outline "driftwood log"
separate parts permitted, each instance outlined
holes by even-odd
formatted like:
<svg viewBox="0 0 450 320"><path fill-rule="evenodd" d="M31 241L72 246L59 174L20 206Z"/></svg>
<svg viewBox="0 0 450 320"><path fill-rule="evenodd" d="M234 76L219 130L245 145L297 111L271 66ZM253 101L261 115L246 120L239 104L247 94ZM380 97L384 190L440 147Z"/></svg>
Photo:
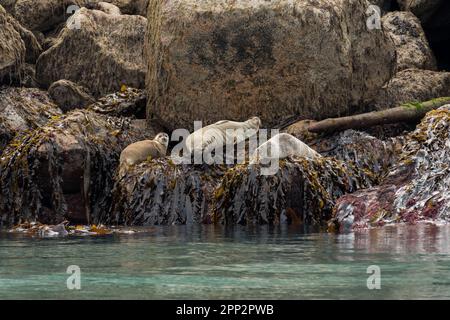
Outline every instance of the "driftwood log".
<svg viewBox="0 0 450 320"><path fill-rule="evenodd" d="M361 129L378 125L390 124L395 123L417 121L424 117L428 112L450 103L450 97L443 97L420 103L408 103L391 109L338 118L332 118L313 123L308 127L308 131L315 133L341 131L349 129Z"/></svg>

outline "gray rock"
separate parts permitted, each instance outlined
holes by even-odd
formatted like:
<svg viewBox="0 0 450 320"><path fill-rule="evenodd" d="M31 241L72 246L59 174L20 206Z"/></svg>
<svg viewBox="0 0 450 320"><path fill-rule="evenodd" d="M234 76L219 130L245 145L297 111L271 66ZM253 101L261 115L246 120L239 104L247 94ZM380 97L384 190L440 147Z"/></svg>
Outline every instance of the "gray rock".
<svg viewBox="0 0 450 320"><path fill-rule="evenodd" d="M397 12L399 11L389 13L382 18L383 26L390 34L396 46L397 56L397 68L399 71L410 68L432 70L436 70L436 61L427 39L423 30L419 19L410 12Z"/></svg>
<svg viewBox="0 0 450 320"><path fill-rule="evenodd" d="M110 15L100 11L83 8L74 13L73 19L80 22L80 29L65 26L53 46L42 54L37 61L36 70L37 77L44 87L48 87L51 83L63 79L72 81L89 89L92 94L97 97L120 90L123 85L138 88L143 88L145 83L145 72L143 56L143 50L144 36L148 20L140 16L120 15Z"/></svg>
<svg viewBox="0 0 450 320"><path fill-rule="evenodd" d="M425 70L411 69L401 71L387 83L380 91L374 103L377 110L381 110L399 106L402 104L410 102L421 102L430 100L436 98L450 96L450 73Z"/></svg>
<svg viewBox="0 0 450 320"><path fill-rule="evenodd" d="M12 225L20 221L38 221L49 224L57 223L66 219L74 223L98 223L108 218L114 174L119 162L120 153L129 144L149 138L154 134L150 127L143 130L129 119L112 117L101 115L90 110L76 110L54 119L45 125L13 141L5 150L0 162L0 186L2 191L0 195L0 225Z"/></svg>
<svg viewBox="0 0 450 320"><path fill-rule="evenodd" d="M75 109L83 108L95 102L95 99L88 94L86 89L70 81L66 80L59 80L51 85L48 91L49 95L56 104L65 112Z"/></svg>
<svg viewBox="0 0 450 320"><path fill-rule="evenodd" d="M0 84L3 82L11 82L13 78L19 76L25 59L26 49L20 34L11 23L9 15L1 5L0 7Z"/></svg>
<svg viewBox="0 0 450 320"><path fill-rule="evenodd" d="M391 39L381 30L369 30L366 24L369 4L366 0L320 0L316 1L298 0L257 1L231 0L205 1L183 0L167 1L151 0L149 10L149 32L147 37L149 114L152 118L163 119L168 128L192 128L194 120L201 120L206 124L225 119L243 120L256 115L261 117L264 125L270 127L291 115L301 115L307 118L321 118L335 116L362 106L390 79L395 67L395 50Z"/></svg>
<svg viewBox="0 0 450 320"><path fill-rule="evenodd" d="M45 125L53 117L61 115L61 111L51 100L45 91L33 88L12 88L2 87L0 90L0 155L11 140L15 137L29 131Z"/></svg>

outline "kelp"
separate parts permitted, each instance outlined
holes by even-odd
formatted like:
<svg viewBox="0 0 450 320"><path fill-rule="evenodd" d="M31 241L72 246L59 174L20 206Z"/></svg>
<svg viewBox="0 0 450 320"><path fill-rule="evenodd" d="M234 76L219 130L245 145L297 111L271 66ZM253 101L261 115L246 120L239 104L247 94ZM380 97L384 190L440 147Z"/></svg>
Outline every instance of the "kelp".
<svg viewBox="0 0 450 320"><path fill-rule="evenodd" d="M337 133L330 136L320 138L314 143L314 147L321 152L322 155L335 158L342 161L353 165L368 176L370 176L371 184L380 182L383 177L388 173L390 168L397 162L404 142L404 137L400 136L383 140L377 138L367 133L350 129L343 132Z"/></svg>
<svg viewBox="0 0 450 320"><path fill-rule="evenodd" d="M147 98L144 90L135 89L123 86L120 92L113 93L99 99L87 108L101 114L118 117L134 117L138 119L145 119Z"/></svg>
<svg viewBox="0 0 450 320"><path fill-rule="evenodd" d="M450 221L450 165L448 160L450 156L450 106L446 106L434 111L429 112L419 125L416 130L406 136L399 162L392 167L389 174L383 179L380 185L371 189L361 190L353 194L347 195L338 200L330 226L334 229L362 228L373 227L397 222L414 223L418 221L445 222Z"/></svg>
<svg viewBox="0 0 450 320"><path fill-rule="evenodd" d="M113 198L109 224L130 225L162 225L211 223L210 213L214 192L226 170L226 166L188 165L175 165L170 158L164 158L147 161L130 169L125 175L118 180L113 192Z"/></svg>
<svg viewBox="0 0 450 320"><path fill-rule="evenodd" d="M130 225L162 225L200 223L219 223L228 225L241 224L274 224L285 223L325 224L330 218L336 200L345 194L376 185L387 170L397 159L400 140L393 139L385 142L363 133L350 130L319 141L317 147L330 156L314 160L302 158L289 158L280 162L280 169L275 175L269 176L260 175L261 165L240 164L232 166L176 165L168 158L148 161L129 169L123 176L118 178L113 194L113 206L108 223Z"/></svg>
<svg viewBox="0 0 450 320"><path fill-rule="evenodd" d="M32 237L44 238L76 236L105 236L115 234L133 234L137 232L136 230L119 228L112 228L101 225L69 225L67 220L57 225L47 225L37 222L26 222L15 226L8 230L9 233L14 234L20 234Z"/></svg>
<svg viewBox="0 0 450 320"><path fill-rule="evenodd" d="M367 175L352 165L332 158L321 158L314 160L310 160L303 158L291 158L280 161L280 167L276 175L260 175L261 165L239 165L228 171L215 193L215 204L213 212L213 221L227 225L238 224L246 225L251 224L265 224L298 223L321 225L330 218L335 201L344 194L353 192L361 188L370 187L374 182L371 175Z"/></svg>
<svg viewBox="0 0 450 320"><path fill-rule="evenodd" d="M150 138L150 132L133 127L131 119L101 115L90 110L77 110L66 115L53 117L47 125L36 129L11 143L4 152L0 162L0 209L2 225L13 225L22 221L39 221L43 223L57 223L65 219L73 222L100 223L107 218L107 210L110 205L110 192L113 188L115 171L118 165L120 153L126 146L141 139Z"/></svg>
<svg viewBox="0 0 450 320"><path fill-rule="evenodd" d="M44 125L53 117L61 115L62 111L51 101L46 92L35 88L16 88L0 87L0 154L9 142L17 136Z"/></svg>

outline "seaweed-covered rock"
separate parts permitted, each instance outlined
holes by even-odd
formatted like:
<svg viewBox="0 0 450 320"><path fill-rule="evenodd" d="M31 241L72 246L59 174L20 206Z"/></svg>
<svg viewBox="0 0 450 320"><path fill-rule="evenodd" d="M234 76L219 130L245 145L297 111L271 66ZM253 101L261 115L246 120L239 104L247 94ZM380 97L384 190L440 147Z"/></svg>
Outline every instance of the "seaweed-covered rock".
<svg viewBox="0 0 450 320"><path fill-rule="evenodd" d="M66 80L59 80L51 85L48 92L53 101L65 112L72 111L70 110L83 108L95 102L94 98L88 94L86 89L70 81Z"/></svg>
<svg viewBox="0 0 450 320"><path fill-rule="evenodd" d="M389 13L382 18L383 26L390 34L396 46L397 56L397 67L399 71L402 70L411 68L431 70L436 70L436 61L427 39L423 30L419 19L410 12L397 12L399 11Z"/></svg>
<svg viewBox="0 0 450 320"><path fill-rule="evenodd" d="M154 133L148 128L143 130L139 127L135 127L130 119L105 116L89 110L78 110L57 118L52 119L49 123L14 141L5 149L0 164L0 202L1 224L11 225L24 220L37 220L44 223L56 223L66 219L75 223L98 223L104 220L110 204L110 192L114 185L113 176L119 161L120 152L128 145L137 141L150 138Z"/></svg>
<svg viewBox="0 0 450 320"><path fill-rule="evenodd" d="M392 75L395 64L395 49L392 41L382 29L369 30L366 24L368 18L366 11L370 4L365 0L319 0L315 1L299 0L254 1L238 0L218 0L214 1L178 0L173 1L151 0L149 8L149 30L147 36L148 75L147 88L149 96L148 112L150 117L162 119L167 127L173 129L181 127L191 129L195 120L211 123L224 119L243 120L258 114L266 126L271 127L284 118L298 114L311 118L322 118L348 112L350 107L358 107L374 96L378 90Z"/></svg>
<svg viewBox="0 0 450 320"><path fill-rule="evenodd" d="M43 86L48 87L51 83L63 79L70 80L89 89L92 94L97 97L119 90L124 85L143 89L145 82L145 71L143 53L144 36L147 24L146 18L140 16L122 15L110 15L100 11L81 8L71 18L79 23L80 28L65 26L53 46L42 54L37 61L36 69L37 77Z"/></svg>
<svg viewBox="0 0 450 320"><path fill-rule="evenodd" d="M147 98L144 90L123 87L120 92L113 93L99 99L93 104L88 107L97 113L119 117L133 117L139 119L145 119L146 113L146 106Z"/></svg>
<svg viewBox="0 0 450 320"><path fill-rule="evenodd" d="M313 161L302 158L281 160L278 172L274 175L260 175L260 166L254 166L240 165L228 171L224 177L220 186L215 191L215 205L213 215L213 220L227 225L240 224L277 224L285 222L290 223L300 223L321 225L330 218L335 201L343 195L373 185L370 177L359 171L353 166L332 158L321 158Z"/></svg>
<svg viewBox="0 0 450 320"><path fill-rule="evenodd" d="M412 223L423 220L438 222L443 221L450 222L450 165L448 160L450 156L450 105L428 113L416 130L408 135L398 163L392 167L389 174L380 185L367 190L363 190L341 197L337 202L331 226L336 227L341 230L346 230L376 226L397 222L405 222Z"/></svg>
<svg viewBox="0 0 450 320"><path fill-rule="evenodd" d="M33 88L16 88L2 87L0 90L0 155L5 147L16 135L24 133L39 127L43 126L53 117L61 115L61 111L51 100L45 91Z"/></svg>
<svg viewBox="0 0 450 320"><path fill-rule="evenodd" d="M103 221L107 223L116 223L128 225L162 225L204 223L211 223L211 217L212 203L214 199L214 190L219 185L226 168L221 166L180 165L176 165L167 157L166 159L152 160L133 167L117 182L113 195L113 206L110 216L113 221Z"/></svg>
<svg viewBox="0 0 450 320"><path fill-rule="evenodd" d="M20 73L22 67L25 59L25 46L18 31L14 27L11 23L8 15L2 6L0 6L0 84L4 81L9 81Z"/></svg>
<svg viewBox="0 0 450 320"><path fill-rule="evenodd" d="M412 69L408 69L399 72L382 88L374 102L376 109L381 110L396 107L405 103L426 101L441 97L450 96L450 72L441 72L426 70Z"/></svg>
<svg viewBox="0 0 450 320"><path fill-rule="evenodd" d="M348 164L352 164L360 171L364 172L371 179L370 183L377 182L388 172L392 165L396 163L404 142L402 137L390 138L384 141L377 138L366 133L353 130L347 130L329 137L321 138L316 141L315 147L322 155L335 158Z"/></svg>

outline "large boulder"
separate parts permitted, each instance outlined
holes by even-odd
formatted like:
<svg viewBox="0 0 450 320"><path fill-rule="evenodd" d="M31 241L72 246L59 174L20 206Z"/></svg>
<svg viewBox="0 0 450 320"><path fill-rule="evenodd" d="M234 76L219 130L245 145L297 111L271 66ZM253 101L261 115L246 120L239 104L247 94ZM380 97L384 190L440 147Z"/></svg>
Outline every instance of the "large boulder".
<svg viewBox="0 0 450 320"><path fill-rule="evenodd" d="M25 57L25 46L18 31L14 27L11 23L8 15L2 6L0 6L0 84L4 81L9 81L20 73L22 68Z"/></svg>
<svg viewBox="0 0 450 320"><path fill-rule="evenodd" d="M110 15L101 11L82 8L73 15L73 19L79 24L79 28L69 25L64 28L53 46L39 57L36 68L37 76L42 85L48 87L51 83L63 79L70 80L88 88L94 96L99 96L119 90L124 85L143 89L145 82L145 72L143 56L143 49L144 37L147 21L144 17L125 15Z"/></svg>
<svg viewBox="0 0 450 320"><path fill-rule="evenodd" d="M59 80L51 85L48 91L49 95L56 104L65 112L70 111L74 109L80 109L85 107L95 102L95 100L88 94L86 89L70 81L66 80Z"/></svg>
<svg viewBox="0 0 450 320"><path fill-rule="evenodd" d="M450 16L450 12L444 12L445 4L449 1L445 0L432 0L434 1L426 0L397 0L399 4L401 9L413 12L417 16L423 21L421 22L428 23L432 20L438 16Z"/></svg>
<svg viewBox="0 0 450 320"><path fill-rule="evenodd" d="M44 223L57 223L67 219L73 223L98 223L103 221L110 205L110 194L114 184L114 174L119 162L120 153L128 145L140 140L153 138L155 134L150 128L145 128L128 118L119 118L102 115L91 110L77 110L62 116L52 119L49 123L11 142L4 152L0 162L0 224L9 225L27 220L32 221L37 220Z"/></svg>
<svg viewBox="0 0 450 320"><path fill-rule="evenodd" d="M3 6L6 11L10 12L13 8L17 0L0 0L0 6Z"/></svg>
<svg viewBox="0 0 450 320"><path fill-rule="evenodd" d="M374 102L376 109L381 110L399 106L405 103L414 102L419 102L431 100L435 98L450 96L450 73L415 69L408 69L399 72L382 88Z"/></svg>
<svg viewBox="0 0 450 320"><path fill-rule="evenodd" d="M45 32L51 30L61 23L66 21L73 12L73 10L89 4L102 2L111 3L118 6L124 14L136 14L145 15L146 9L146 4L148 0L112 0L108 1L100 0L24 0L18 0L13 4L11 0L2 0L10 3L10 10L23 26L32 31L40 31Z"/></svg>
<svg viewBox="0 0 450 320"><path fill-rule="evenodd" d="M392 167L389 174L380 185L366 190L361 190L353 194L343 196L337 202L331 226L344 231L360 228L364 228L400 222L413 223L419 221L442 222L450 222L450 168L448 160L450 156L450 104L427 114L415 131L409 134L406 138L405 144L398 163Z"/></svg>
<svg viewBox="0 0 450 320"><path fill-rule="evenodd" d="M20 25L20 23L9 14L8 20L15 29L19 34L24 43L26 49L25 60L28 63L34 64L39 56L42 52L42 48L39 42L33 33L27 29Z"/></svg>
<svg viewBox="0 0 450 320"><path fill-rule="evenodd" d="M427 39L423 30L419 19L410 12L399 12L397 11L389 13L382 18L383 26L390 34L396 46L397 56L397 70L402 70L411 68L432 70L436 70L436 63L435 58L431 50Z"/></svg>
<svg viewBox="0 0 450 320"><path fill-rule="evenodd" d="M2 87L0 90L0 155L7 144L16 136L45 125L51 118L61 115L61 110L51 101L46 92L38 89L30 88L16 88Z"/></svg>
<svg viewBox="0 0 450 320"><path fill-rule="evenodd" d="M450 40L450 1L446 0L398 0L399 3L402 10L407 10L413 12L421 21L427 35L429 41L437 58L438 66L441 69L450 71L450 50L448 44Z"/></svg>
<svg viewBox="0 0 450 320"><path fill-rule="evenodd" d="M192 128L194 119L210 123L223 119L243 120L256 115L261 117L265 125L272 126L284 118L299 114L308 118L322 118L342 114L364 105L391 76L395 66L395 49L392 41L382 29L368 29L366 11L371 4L365 0L320 0L316 1L298 0L257 1L231 0L206 1L182 0L167 1L151 0L149 8L149 30L147 36L148 87L149 101L148 108L149 118L161 118L169 128Z"/></svg>

